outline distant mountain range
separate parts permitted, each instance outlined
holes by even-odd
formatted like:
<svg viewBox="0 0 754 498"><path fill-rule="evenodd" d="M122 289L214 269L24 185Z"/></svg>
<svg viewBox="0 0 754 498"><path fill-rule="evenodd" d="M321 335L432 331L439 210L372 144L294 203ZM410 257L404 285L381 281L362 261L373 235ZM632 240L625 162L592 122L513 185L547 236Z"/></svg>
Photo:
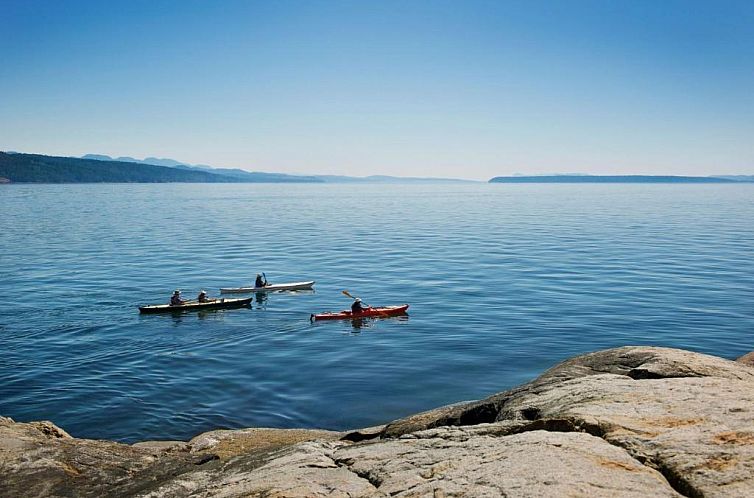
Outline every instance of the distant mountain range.
<svg viewBox="0 0 754 498"><path fill-rule="evenodd" d="M544 175L542 176L509 176L492 178L488 183L737 183L754 181L754 176L724 176L716 177L712 176L706 177L654 175L615 175L611 176L593 175Z"/></svg>
<svg viewBox="0 0 754 498"><path fill-rule="evenodd" d="M115 158L106 155L94 154L88 154L81 157L85 159L89 159L109 161L121 161L157 165L175 168L207 171L212 173L257 181L261 178L265 178L274 183L277 177L281 177L287 180L295 178L306 178L307 182L328 183L459 183L479 183L471 180L440 178L401 177L378 175L359 177L336 175L321 175L301 176L272 173L249 172L241 169L218 168L202 164L193 165L166 158L148 157L142 160L127 156Z"/></svg>
<svg viewBox="0 0 754 498"><path fill-rule="evenodd" d="M111 158L110 156L97 154L88 154L81 157L84 159L103 161L115 161L144 164L160 166L191 171L201 171L224 177L231 177L233 182L276 183L323 183L323 181L313 176L306 176L290 175L277 173L251 172L239 169L216 168L206 165L193 165L180 162L172 159L164 158L148 157L142 160L127 156L123 156L116 158Z"/></svg>

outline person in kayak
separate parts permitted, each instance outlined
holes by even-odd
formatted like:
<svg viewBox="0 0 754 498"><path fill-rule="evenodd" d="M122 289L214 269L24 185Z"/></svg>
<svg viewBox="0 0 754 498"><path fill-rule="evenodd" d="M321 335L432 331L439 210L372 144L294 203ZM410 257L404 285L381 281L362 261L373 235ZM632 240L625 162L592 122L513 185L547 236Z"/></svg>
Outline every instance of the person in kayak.
<svg viewBox="0 0 754 498"><path fill-rule="evenodd" d="M199 294L196 300L200 303L206 303L211 301L213 301L208 298L206 291L202 290Z"/></svg>
<svg viewBox="0 0 754 498"><path fill-rule="evenodd" d="M359 314L365 311L367 308L364 307L360 298L356 298L351 306L351 310L352 314Z"/></svg>
<svg viewBox="0 0 754 498"><path fill-rule="evenodd" d="M258 274L256 275L255 286L257 288L264 287L268 285L266 278L263 278L262 275Z"/></svg>
<svg viewBox="0 0 754 498"><path fill-rule="evenodd" d="M175 290L170 300L170 305L173 306L181 305L185 303L185 301L180 297L181 291L179 290Z"/></svg>

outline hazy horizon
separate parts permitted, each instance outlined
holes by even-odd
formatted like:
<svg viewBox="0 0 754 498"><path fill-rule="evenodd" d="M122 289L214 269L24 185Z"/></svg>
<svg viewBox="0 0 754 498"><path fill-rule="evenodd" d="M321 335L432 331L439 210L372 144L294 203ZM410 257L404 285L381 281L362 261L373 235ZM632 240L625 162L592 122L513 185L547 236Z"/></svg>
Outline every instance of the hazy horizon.
<svg viewBox="0 0 754 498"><path fill-rule="evenodd" d="M14 1L6 1L0 23L0 114L0 150L77 157L87 154L167 158L190 164L302 175L379 175L486 180L495 176L559 174L572 171L595 175L754 175L754 3L685 1L608 3L602 2L392 2L174 2Z"/></svg>

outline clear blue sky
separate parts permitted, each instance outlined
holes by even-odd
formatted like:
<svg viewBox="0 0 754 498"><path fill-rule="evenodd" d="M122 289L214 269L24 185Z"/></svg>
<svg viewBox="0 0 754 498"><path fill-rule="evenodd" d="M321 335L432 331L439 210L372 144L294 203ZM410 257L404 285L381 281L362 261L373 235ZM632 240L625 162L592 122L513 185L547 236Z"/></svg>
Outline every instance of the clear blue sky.
<svg viewBox="0 0 754 498"><path fill-rule="evenodd" d="M580 172L598 174L693 174L754 173L754 1L631 0L621 1L267 1L150 1L0 0L0 149L62 155L101 154L168 157L191 163L288 173L381 174L478 178L517 173Z"/></svg>

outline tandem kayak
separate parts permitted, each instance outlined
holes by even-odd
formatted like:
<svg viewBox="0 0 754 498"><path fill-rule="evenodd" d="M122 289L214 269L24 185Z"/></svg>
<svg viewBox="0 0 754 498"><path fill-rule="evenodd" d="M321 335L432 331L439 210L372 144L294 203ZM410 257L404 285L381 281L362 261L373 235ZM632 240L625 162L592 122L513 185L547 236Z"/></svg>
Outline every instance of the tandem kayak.
<svg viewBox="0 0 754 498"><path fill-rule="evenodd" d="M276 284L272 284L262 287L250 287L228 288L221 288L220 293L258 293L282 291L303 290L311 290L315 282L316 281L307 281L305 282L284 283Z"/></svg>
<svg viewBox="0 0 754 498"><path fill-rule="evenodd" d="M370 307L359 313L353 313L349 310L346 310L338 312L329 312L317 314L312 314L309 319L313 321L318 320L347 319L356 319L372 317L387 317L405 315L409 307L408 303L403 305L382 307Z"/></svg>
<svg viewBox="0 0 754 498"><path fill-rule="evenodd" d="M200 303L195 301L185 303L181 305L172 305L168 304L162 305L155 305L139 306L140 313L157 313L176 312L200 310L211 309L219 309L236 308L250 306L253 298L233 299L227 299L223 298L204 303Z"/></svg>

